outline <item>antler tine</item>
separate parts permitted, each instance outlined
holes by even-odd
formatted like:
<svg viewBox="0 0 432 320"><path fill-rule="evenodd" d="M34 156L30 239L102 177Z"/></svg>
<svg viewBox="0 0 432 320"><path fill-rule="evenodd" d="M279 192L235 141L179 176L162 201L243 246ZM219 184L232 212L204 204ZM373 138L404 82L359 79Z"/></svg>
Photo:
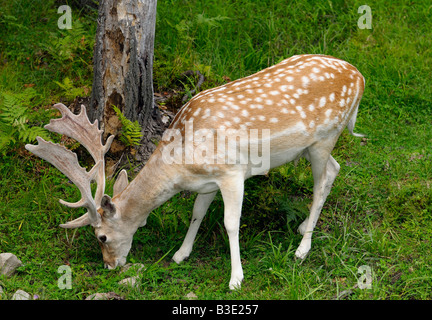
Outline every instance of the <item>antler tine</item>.
<svg viewBox="0 0 432 320"><path fill-rule="evenodd" d="M98 226L101 220L100 216L97 212L96 203L92 196L90 184L102 163L99 162L88 172L82 167L78 163L77 155L73 152L58 144L46 141L40 137L37 137L38 145L33 145L27 144L25 148L36 155L49 162L69 178L79 189L82 196L81 200L75 203L71 203L60 200L61 203L71 207L86 207L88 210L88 216L90 224L94 226Z"/></svg>
<svg viewBox="0 0 432 320"><path fill-rule="evenodd" d="M98 128L98 120L94 120L93 125L88 118L85 106L81 104L81 110L78 116L74 114L63 104L59 103L53 106L60 111L63 117L59 119L52 119L49 124L45 125L45 129L58 133L63 134L76 140L88 150L95 162L95 164L101 162L96 175L97 189L95 195L95 202L98 207L105 191L105 167L104 158L105 154L109 149L114 138L111 134L107 139L105 145L102 144L102 135L103 131Z"/></svg>
<svg viewBox="0 0 432 320"><path fill-rule="evenodd" d="M114 136L111 135L107 140L105 145L102 144L102 136L103 130L98 129L98 120L96 119L93 124L88 119L85 106L81 104L81 110L79 115L73 114L63 103L58 103L53 106L61 112L63 118L55 119L51 119L49 124L45 125L45 129L68 136L76 140L86 148L92 156L95 162L101 160L109 149L113 140Z"/></svg>

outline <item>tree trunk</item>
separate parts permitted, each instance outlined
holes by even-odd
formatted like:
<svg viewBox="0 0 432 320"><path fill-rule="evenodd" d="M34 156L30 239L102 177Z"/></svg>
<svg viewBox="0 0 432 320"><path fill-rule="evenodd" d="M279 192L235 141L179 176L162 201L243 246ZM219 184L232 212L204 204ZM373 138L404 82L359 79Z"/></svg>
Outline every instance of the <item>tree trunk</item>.
<svg viewBox="0 0 432 320"><path fill-rule="evenodd" d="M104 137L110 134L118 135L121 125L111 105L117 106L130 121L138 121L142 129L143 136L139 150L139 159L146 159L153 151L155 147L150 140L153 134L160 129L160 116L154 103L152 74L156 12L157 0L100 0L94 58L94 78L90 106L88 111L90 120L98 119L101 127L104 131ZM113 143L112 152L117 152L122 149L117 139L117 143Z"/></svg>

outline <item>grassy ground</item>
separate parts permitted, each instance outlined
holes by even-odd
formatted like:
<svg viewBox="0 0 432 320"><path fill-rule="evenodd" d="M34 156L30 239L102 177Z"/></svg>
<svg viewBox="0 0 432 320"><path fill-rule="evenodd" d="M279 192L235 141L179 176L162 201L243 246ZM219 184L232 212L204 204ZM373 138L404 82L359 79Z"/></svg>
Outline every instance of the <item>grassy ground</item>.
<svg viewBox="0 0 432 320"><path fill-rule="evenodd" d="M57 225L83 213L60 205L57 200L77 198L79 193L61 174L45 162L26 153L18 131L11 131L17 138L3 148L0 166L0 252L13 252L26 264L11 278L0 277L0 285L9 299L18 288L44 299L83 299L94 292L114 292L127 299L182 299L191 292L201 299L432 299L432 232L432 98L430 80L432 65L432 8L427 1L368 1L373 17L371 30L357 27L359 1L291 1L192 1L166 0L158 3L155 49L155 91L160 92L177 86L180 74L189 69L198 69L208 77L203 89L248 75L294 54L305 53L320 53L333 55L353 63L366 78L366 88L357 119L356 131L368 135L365 139L352 137L344 131L332 155L342 166L317 226L310 254L305 261L295 260L294 253L302 237L295 230L307 214L312 194L312 177L310 167L305 160L296 165L288 164L247 181L241 228L241 249L245 278L240 292L228 291L230 270L228 241L223 226L223 202L218 195L201 227L194 250L188 261L178 265L170 260L186 233L195 196L183 192L156 210L149 218L148 225L136 233L128 262L143 263L147 268L139 279L137 288L122 287L117 283L126 275L103 269L100 251L90 226L73 231L60 229ZM96 12L81 12L73 8L73 29L59 31L57 8L53 1L1 1L0 28L0 101L2 108L12 94L26 111L29 125L43 125L50 117L49 106L58 101L70 102L77 96L88 96L92 81L92 51ZM72 268L72 289L60 290L58 267L67 264ZM371 269L371 289L362 289L365 274L358 272L361 265Z"/></svg>

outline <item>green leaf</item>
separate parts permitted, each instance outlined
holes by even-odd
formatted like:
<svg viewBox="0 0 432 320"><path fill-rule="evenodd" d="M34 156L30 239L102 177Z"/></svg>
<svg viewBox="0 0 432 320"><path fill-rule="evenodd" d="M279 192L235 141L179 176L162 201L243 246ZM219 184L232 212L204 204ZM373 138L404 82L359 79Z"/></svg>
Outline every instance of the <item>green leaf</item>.
<svg viewBox="0 0 432 320"><path fill-rule="evenodd" d="M142 136L141 131L141 127L137 121L133 122L126 118L118 108L114 105L112 105L113 109L118 117L122 125L122 130L120 134L120 140L127 146L139 146Z"/></svg>
<svg viewBox="0 0 432 320"><path fill-rule="evenodd" d="M32 118L32 111L30 107L32 100L38 95L33 88L28 88L20 93L3 92L0 96L0 153L5 154L8 147L12 147L17 144L27 143L35 141L37 136L40 136L45 139L49 139L49 135L46 130L38 126L30 126L30 119Z"/></svg>

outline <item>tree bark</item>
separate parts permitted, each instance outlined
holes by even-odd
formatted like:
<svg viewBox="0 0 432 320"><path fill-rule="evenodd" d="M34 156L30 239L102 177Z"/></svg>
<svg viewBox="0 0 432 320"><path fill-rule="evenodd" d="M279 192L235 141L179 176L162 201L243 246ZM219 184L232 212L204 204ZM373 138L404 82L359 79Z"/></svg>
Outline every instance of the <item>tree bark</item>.
<svg viewBox="0 0 432 320"><path fill-rule="evenodd" d="M143 135L139 152L141 159L147 159L156 146L150 141L151 137L155 132L160 131L161 124L158 109L154 104L152 75L156 13L157 0L100 0L94 57L94 78L90 106L88 112L91 121L98 119L105 138L110 134L118 135L121 125L111 105L117 106L130 121L138 121L141 126ZM112 148L115 153L117 148L121 148L118 140Z"/></svg>

